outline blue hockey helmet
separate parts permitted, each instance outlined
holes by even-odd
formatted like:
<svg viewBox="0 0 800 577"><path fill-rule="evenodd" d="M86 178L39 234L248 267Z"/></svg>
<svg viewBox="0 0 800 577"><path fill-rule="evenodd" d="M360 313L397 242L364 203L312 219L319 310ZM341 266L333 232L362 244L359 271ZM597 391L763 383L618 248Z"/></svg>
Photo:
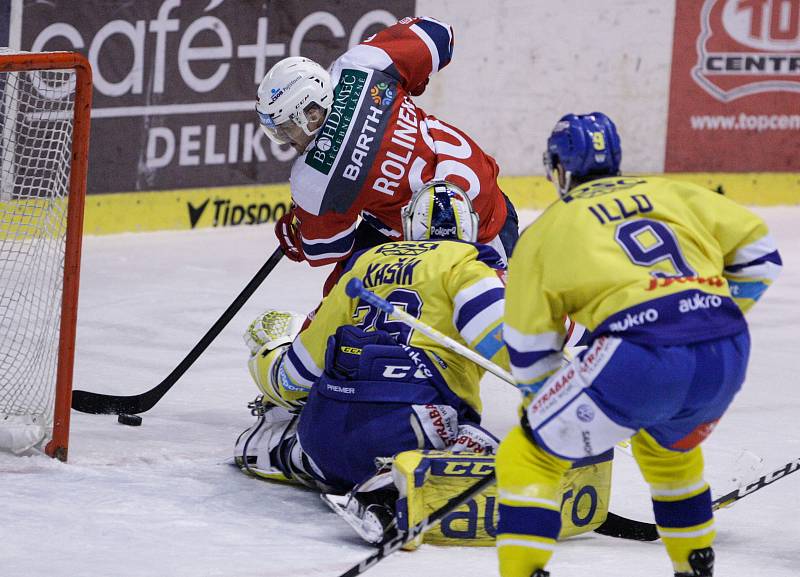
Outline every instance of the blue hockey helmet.
<svg viewBox="0 0 800 577"><path fill-rule="evenodd" d="M622 154L619 135L613 121L603 113L595 112L583 115L569 114L563 116L556 124L547 142L547 148L544 154L544 163L548 179L555 183L561 197L575 185L590 180L619 174ZM556 170L561 171L560 175L553 175Z"/></svg>

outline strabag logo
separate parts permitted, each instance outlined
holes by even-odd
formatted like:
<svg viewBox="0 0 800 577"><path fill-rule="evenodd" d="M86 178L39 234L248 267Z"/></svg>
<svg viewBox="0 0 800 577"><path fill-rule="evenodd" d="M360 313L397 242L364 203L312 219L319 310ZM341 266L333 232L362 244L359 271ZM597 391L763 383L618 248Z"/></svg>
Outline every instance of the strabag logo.
<svg viewBox="0 0 800 577"><path fill-rule="evenodd" d="M800 0L706 0L701 13L701 31L697 41L698 61L691 74L695 82L713 97L722 102L728 102L744 96L767 92L800 92Z"/></svg>

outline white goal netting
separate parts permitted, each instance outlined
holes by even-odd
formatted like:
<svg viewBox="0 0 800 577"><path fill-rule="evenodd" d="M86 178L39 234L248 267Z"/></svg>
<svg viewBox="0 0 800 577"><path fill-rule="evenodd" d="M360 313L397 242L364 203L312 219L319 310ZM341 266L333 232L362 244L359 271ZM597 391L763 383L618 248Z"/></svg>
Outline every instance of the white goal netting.
<svg viewBox="0 0 800 577"><path fill-rule="evenodd" d="M0 448L19 453L40 445L49 438L53 423L64 271L66 235L73 131L74 72L70 70L48 70L44 71L0 72ZM9 52L0 52L0 63Z"/></svg>

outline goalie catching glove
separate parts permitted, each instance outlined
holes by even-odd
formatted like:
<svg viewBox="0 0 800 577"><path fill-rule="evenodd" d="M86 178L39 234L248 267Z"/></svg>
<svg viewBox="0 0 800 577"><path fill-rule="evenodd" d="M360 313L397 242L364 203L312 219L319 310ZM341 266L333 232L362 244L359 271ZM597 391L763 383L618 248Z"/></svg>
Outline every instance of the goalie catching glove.
<svg viewBox="0 0 800 577"><path fill-rule="evenodd" d="M292 342L302 329L306 317L298 313L273 310L267 310L256 318L250 325L243 336L251 354L248 364L249 372L264 395L264 401L291 410L296 410L301 407L307 394L305 390L299 391L289 382L282 364L282 359Z"/></svg>

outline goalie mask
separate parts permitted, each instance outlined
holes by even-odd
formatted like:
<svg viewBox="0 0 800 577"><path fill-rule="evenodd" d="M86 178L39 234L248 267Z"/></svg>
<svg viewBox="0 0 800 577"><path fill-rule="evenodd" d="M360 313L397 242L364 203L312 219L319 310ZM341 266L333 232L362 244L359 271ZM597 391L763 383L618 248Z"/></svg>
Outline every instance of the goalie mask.
<svg viewBox="0 0 800 577"><path fill-rule="evenodd" d="M622 153L619 135L615 125L607 115L595 111L594 113L582 115L569 114L562 117L555 126L547 142L547 149L544 154L544 165L548 179L555 184L560 196L564 196L573 186L590 180L619 174Z"/></svg>
<svg viewBox="0 0 800 577"><path fill-rule="evenodd" d="M280 61L271 68L259 85L256 108L262 129L271 141L281 145L295 142L299 139L291 137L300 129L308 137L312 136L318 131L309 129L309 119L306 114L310 105L315 104L321 108L325 117L331 109L333 98L332 82L329 73L317 63L304 57L289 57Z"/></svg>
<svg viewBox="0 0 800 577"><path fill-rule="evenodd" d="M443 180L429 182L415 192L409 204L403 208L401 213L403 225L404 238L408 240L448 239L476 242L478 235L478 215L473 209L469 198L458 186Z"/></svg>

